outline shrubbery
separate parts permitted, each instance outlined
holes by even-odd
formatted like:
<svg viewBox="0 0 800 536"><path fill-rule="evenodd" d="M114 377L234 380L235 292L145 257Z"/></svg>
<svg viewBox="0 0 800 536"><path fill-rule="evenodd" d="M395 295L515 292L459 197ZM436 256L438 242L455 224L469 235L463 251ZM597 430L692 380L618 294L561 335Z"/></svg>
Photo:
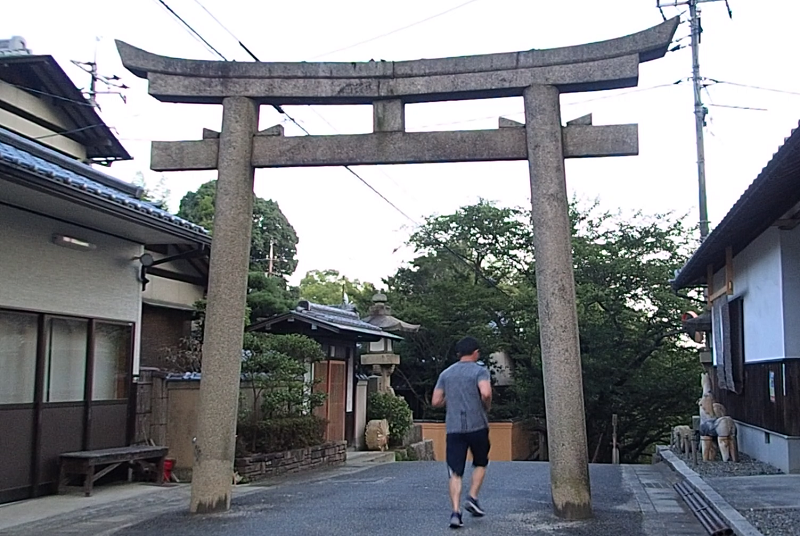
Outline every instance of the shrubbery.
<svg viewBox="0 0 800 536"><path fill-rule="evenodd" d="M308 337L296 334L284 335L271 335L247 333L244 339L242 374L251 391L249 401L242 398L237 429L237 454L278 452L316 445L323 443L327 421L314 415L313 410L324 403L326 394L313 390L314 382L308 380L306 375L309 367L323 357L320 345Z"/></svg>
<svg viewBox="0 0 800 536"><path fill-rule="evenodd" d="M395 446L400 444L413 423L412 412L407 402L403 398L387 393L374 393L369 396L367 406L367 420L386 419L389 424L389 444Z"/></svg>
<svg viewBox="0 0 800 536"><path fill-rule="evenodd" d="M239 455L249 452L267 453L279 452L318 445L323 443L327 420L313 415L305 415L301 416L269 419L260 421L255 425L245 422L240 422L238 427L239 441Z"/></svg>

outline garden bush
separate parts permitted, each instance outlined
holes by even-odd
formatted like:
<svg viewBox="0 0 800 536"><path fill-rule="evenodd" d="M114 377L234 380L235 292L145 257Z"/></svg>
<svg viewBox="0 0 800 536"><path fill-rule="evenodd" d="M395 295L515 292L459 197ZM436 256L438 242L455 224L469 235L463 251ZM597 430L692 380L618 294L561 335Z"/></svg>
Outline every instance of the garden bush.
<svg viewBox="0 0 800 536"><path fill-rule="evenodd" d="M237 455L243 455L247 453L265 453L280 452L323 444L327 420L313 415L305 415L293 417L277 418L260 421L254 425L250 422L240 421L238 428Z"/></svg>
<svg viewBox="0 0 800 536"><path fill-rule="evenodd" d="M400 444L413 423L412 412L407 402L403 398L387 393L374 393L369 396L367 406L367 420L386 419L389 424L389 441L390 445L395 446Z"/></svg>

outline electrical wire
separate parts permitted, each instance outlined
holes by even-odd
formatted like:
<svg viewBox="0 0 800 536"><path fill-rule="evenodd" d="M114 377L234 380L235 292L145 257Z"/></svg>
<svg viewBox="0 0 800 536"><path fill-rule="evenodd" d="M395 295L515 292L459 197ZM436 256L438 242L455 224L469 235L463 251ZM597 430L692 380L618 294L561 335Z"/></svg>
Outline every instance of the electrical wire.
<svg viewBox="0 0 800 536"><path fill-rule="evenodd" d="M254 61L260 61L255 55L242 41L238 39L234 33L230 30L210 11L198 0L194 0L210 17L232 37L236 40L239 45L252 57Z"/></svg>
<svg viewBox="0 0 800 536"><path fill-rule="evenodd" d="M764 108L756 107L752 107L733 105L720 104L709 103L707 106L724 108L737 109L755 111L763 111L765 112L770 110Z"/></svg>
<svg viewBox="0 0 800 536"><path fill-rule="evenodd" d="M18 89L23 90L27 92L33 93L67 102L79 105L94 108L93 105L85 101L80 101L51 93L20 85L8 82L5 83Z"/></svg>
<svg viewBox="0 0 800 536"><path fill-rule="evenodd" d="M34 140L40 140L58 136L64 136L80 132L94 128L99 127L105 126L104 122L103 123L95 124L73 129L32 138Z"/></svg>
<svg viewBox="0 0 800 536"><path fill-rule="evenodd" d="M478 1L479 0L468 0L468 1L436 14L402 27L398 28L377 36L322 54L309 58L312 60L316 59L354 48L359 46L394 34L405 30L415 26L429 21L459 9Z"/></svg>
<svg viewBox="0 0 800 536"><path fill-rule="evenodd" d="M195 36L211 50L226 61L229 61L225 57L204 38L187 22L179 15L163 0L155 0L159 3L165 8L186 27L191 34Z"/></svg>
<svg viewBox="0 0 800 536"><path fill-rule="evenodd" d="M717 84L724 84L739 87L759 90L777 93L800 96L800 92L780 89L770 88L759 86L747 84L732 82L710 78L706 78L704 79Z"/></svg>

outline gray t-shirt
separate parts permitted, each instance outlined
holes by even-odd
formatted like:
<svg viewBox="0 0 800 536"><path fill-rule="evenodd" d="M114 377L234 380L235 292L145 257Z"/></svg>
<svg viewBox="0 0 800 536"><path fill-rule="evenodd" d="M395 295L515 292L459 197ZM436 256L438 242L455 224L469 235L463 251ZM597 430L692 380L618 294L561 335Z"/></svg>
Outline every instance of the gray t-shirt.
<svg viewBox="0 0 800 536"><path fill-rule="evenodd" d="M463 361L458 361L443 371L439 376L435 389L440 389L444 391L446 403L446 433L467 433L488 428L488 419L479 391L478 382L484 380L490 381L490 373L486 367L475 362Z"/></svg>

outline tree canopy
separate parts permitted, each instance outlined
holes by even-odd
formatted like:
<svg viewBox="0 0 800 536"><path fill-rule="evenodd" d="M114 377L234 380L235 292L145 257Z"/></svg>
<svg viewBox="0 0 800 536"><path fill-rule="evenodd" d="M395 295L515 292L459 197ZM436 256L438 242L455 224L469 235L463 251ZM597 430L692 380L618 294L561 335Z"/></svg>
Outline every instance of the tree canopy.
<svg viewBox="0 0 800 536"><path fill-rule="evenodd" d="M253 222L251 238L250 263L251 271L267 272L269 267L270 249L270 238L273 242L273 274L288 276L295 271L297 264L297 248L298 238L294 229L288 221L276 202L255 196L253 210ZM204 227L213 233L213 224L216 189L216 179L202 185L194 192L189 192L181 199L178 216Z"/></svg>
<svg viewBox="0 0 800 536"><path fill-rule="evenodd" d="M299 284L299 297L323 305L341 305L345 300L355 305L358 311L363 315L367 312L376 289L372 283L366 282L362 283L357 279L352 280L335 270L330 269L326 270L314 270L308 271Z"/></svg>
<svg viewBox="0 0 800 536"><path fill-rule="evenodd" d="M646 216L638 213L627 219L594 207L581 208L573 202L570 212L573 229L573 251L590 456L598 461L610 461L610 431L612 414L618 414L622 460L634 461L641 457L653 443L664 439L673 425L687 422L695 407L697 376L701 371L695 353L680 335L680 313L697 306L690 299L676 295L669 287L669 279L685 262L693 244L691 232L680 219L669 215ZM533 232L528 211L499 208L485 201L460 209L454 214L431 218L409 239L417 257L387 280L390 302L397 317L423 326L419 333L408 335L401 347L401 363L395 376L398 391L407 395L418 417L439 417L439 411L430 407L430 398L438 373L455 360L453 343L468 333L482 341L484 359L492 352L504 351L513 363L514 386L498 390L492 414L496 418L545 416L537 309Z"/></svg>

